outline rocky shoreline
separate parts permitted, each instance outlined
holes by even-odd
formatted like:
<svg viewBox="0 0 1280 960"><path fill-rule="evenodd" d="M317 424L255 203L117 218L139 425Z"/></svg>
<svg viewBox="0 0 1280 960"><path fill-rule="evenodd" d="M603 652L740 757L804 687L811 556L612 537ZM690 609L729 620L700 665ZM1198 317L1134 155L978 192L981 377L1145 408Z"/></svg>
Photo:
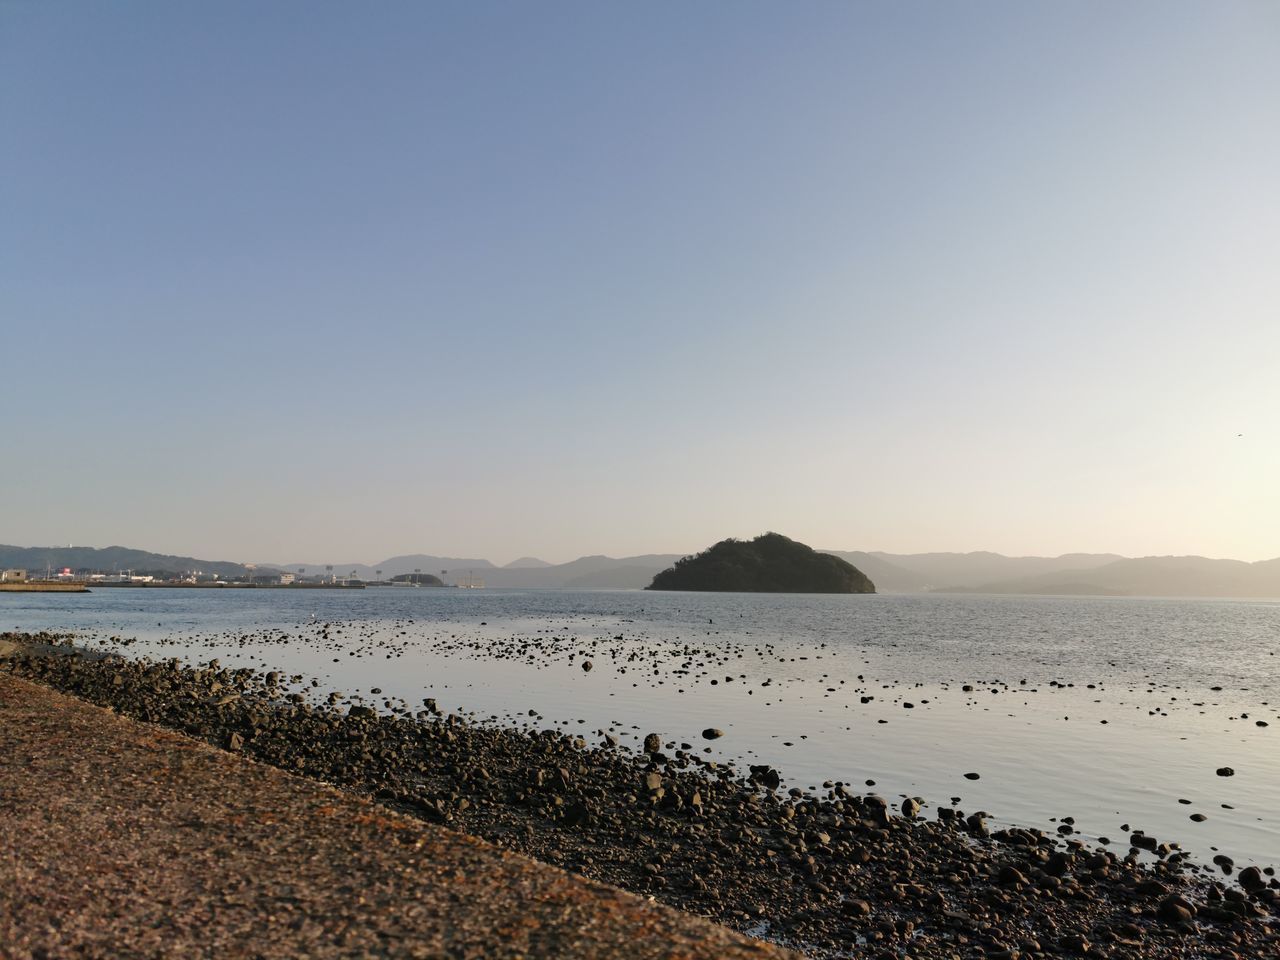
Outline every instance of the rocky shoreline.
<svg viewBox="0 0 1280 960"><path fill-rule="evenodd" d="M379 713L370 707L312 704L279 674L128 659L77 657L64 636L0 634L0 668L142 720L152 722L301 775L325 781L407 812L805 952L814 957L1009 958L1072 956L1245 958L1280 954L1280 880L1253 867L1237 872L1224 860L1215 876L1158 839L1134 833L1128 855L1089 847L1075 839L1028 829L988 830L984 814L939 807L929 819L919 801L909 798L896 806L847 784L826 783L822 797L781 790L778 771L756 765L746 777L698 757L693 744L647 738L640 755L623 750L607 734L590 743L555 730L532 732L475 725L440 713L429 698L416 713Z"/></svg>

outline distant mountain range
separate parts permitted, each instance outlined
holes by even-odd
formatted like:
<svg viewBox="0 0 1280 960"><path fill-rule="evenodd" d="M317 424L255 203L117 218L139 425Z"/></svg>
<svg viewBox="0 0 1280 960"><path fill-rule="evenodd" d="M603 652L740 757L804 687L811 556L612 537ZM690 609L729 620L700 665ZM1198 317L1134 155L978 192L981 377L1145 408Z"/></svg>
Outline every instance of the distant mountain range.
<svg viewBox="0 0 1280 960"><path fill-rule="evenodd" d="M1058 557L1010 557L990 552L905 554L823 550L848 561L868 576L881 594L934 592L1119 596L1124 595L1280 598L1280 558L1252 563L1192 556L1128 558L1113 554L1068 554ZM332 564L334 575L369 580L418 572L440 577L448 584L471 579L493 588L562 589L642 589L683 554L654 554L620 558L590 556L555 565L528 556L499 567L487 560L418 554L393 557L376 564ZM166 555L117 546L103 548L23 547L0 545L0 568L23 568L39 575L47 568L113 572L178 573L196 570L232 577L246 573L244 564ZM295 572L304 567L308 575L327 574L326 563L261 564L256 566Z"/></svg>
<svg viewBox="0 0 1280 960"><path fill-rule="evenodd" d="M194 558L157 554L142 550L117 546L101 548L81 547L23 547L0 544L0 568L15 568L26 569L34 576L43 576L46 570L58 571L64 568L109 573L128 572L155 574L173 574L197 571L229 577L241 576L247 572L245 566L236 562L202 560Z"/></svg>
<svg viewBox="0 0 1280 960"><path fill-rule="evenodd" d="M1125 558L1114 554L1068 554L1053 558L1041 557L1012 557L990 552L902 554L855 552L826 550L853 564L869 576L882 592L916 592L951 589L956 587L969 588L1068 571L1083 571L1096 569Z"/></svg>
<svg viewBox="0 0 1280 960"><path fill-rule="evenodd" d="M935 592L1058 595L1234 597L1247 598L1280 598L1280 558L1252 563L1195 556L1126 558L1112 554L1068 554L1058 557L1010 557L988 552L964 553L895 554L828 551L852 563L869 576L881 592Z"/></svg>
<svg viewBox="0 0 1280 960"><path fill-rule="evenodd" d="M439 576L447 583L482 581L486 587L542 589L640 589L649 585L654 575L681 558L680 553L619 558L596 556L585 557L563 564L552 564L530 557L525 557L504 566L497 566L484 559L443 557L432 555L410 555L393 557L373 566L357 563L333 564L333 574L343 576L354 574L357 578L369 580L394 576L419 571ZM287 565L263 564L295 572L304 568L308 574L328 572L324 564L299 563Z"/></svg>

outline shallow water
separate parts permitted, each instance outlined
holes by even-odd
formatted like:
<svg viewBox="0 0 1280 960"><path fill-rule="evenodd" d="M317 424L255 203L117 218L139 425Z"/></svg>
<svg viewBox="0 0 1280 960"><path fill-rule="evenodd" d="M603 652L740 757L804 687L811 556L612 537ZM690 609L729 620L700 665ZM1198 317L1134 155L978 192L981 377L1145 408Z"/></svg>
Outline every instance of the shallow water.
<svg viewBox="0 0 1280 960"><path fill-rule="evenodd" d="M1280 755L1272 741L1280 732L1280 603L1256 601L964 596L803 596L375 588L357 591L116 589L87 594L0 594L0 628L70 630L92 645L120 649L120 638L135 639L125 653L275 669L319 680L316 694L336 690L377 705L400 698L413 710L433 696L442 709L542 728L555 726L593 740L609 729L634 746L650 729L728 761L776 765L791 787L816 788L829 779L861 786L870 779L882 795L991 811L996 822L1055 828L1065 815L1083 839L1109 838L1124 851L1128 826L1180 844L1204 862L1220 850L1242 863L1280 864ZM727 735L708 745L699 732L714 725ZM1215 775L1218 767L1235 768L1230 779Z"/></svg>

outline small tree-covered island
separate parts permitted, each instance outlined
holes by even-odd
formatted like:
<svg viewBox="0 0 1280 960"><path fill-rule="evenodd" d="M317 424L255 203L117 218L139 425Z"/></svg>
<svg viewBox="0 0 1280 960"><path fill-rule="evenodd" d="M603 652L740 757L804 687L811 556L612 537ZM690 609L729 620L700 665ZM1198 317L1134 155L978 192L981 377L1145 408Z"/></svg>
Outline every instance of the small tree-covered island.
<svg viewBox="0 0 1280 960"><path fill-rule="evenodd" d="M770 532L749 541L730 539L723 540L697 555L683 558L654 577L648 590L803 593L875 593L875 586L865 574L843 559L819 552L779 534Z"/></svg>
<svg viewBox="0 0 1280 960"><path fill-rule="evenodd" d="M407 583L418 586L444 587L443 581L434 575L417 572L412 574L403 574L395 576L391 578L391 583Z"/></svg>

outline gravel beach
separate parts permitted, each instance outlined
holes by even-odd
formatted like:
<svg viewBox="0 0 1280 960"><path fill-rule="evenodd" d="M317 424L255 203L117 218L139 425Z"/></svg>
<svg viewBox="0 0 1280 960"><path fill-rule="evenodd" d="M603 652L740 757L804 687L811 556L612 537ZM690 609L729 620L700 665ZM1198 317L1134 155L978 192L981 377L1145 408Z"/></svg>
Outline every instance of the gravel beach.
<svg viewBox="0 0 1280 960"><path fill-rule="evenodd" d="M0 956L8 960L65 957L249 957L598 958L783 960L789 953L635 896L496 849L480 841L401 815L365 800L210 747L177 733L138 723L32 683L0 674Z"/></svg>
<svg viewBox="0 0 1280 960"><path fill-rule="evenodd" d="M1269 871L1218 864L1212 874L1157 838L1133 833L1126 853L1092 848L1073 838L1029 829L988 830L985 813L940 807L929 820L915 799L893 804L848 784L826 783L822 797L779 790L780 771L757 765L744 777L697 757L694 745L648 737L642 753L629 753L605 739L590 742L552 730L533 732L479 726L440 713L429 699L415 715L382 714L364 706L320 707L282 689L286 679L272 673L109 658L96 659L25 650L32 638L5 635L14 648L3 667L19 676L378 802L394 811L431 821L800 950L813 957L937 958L1089 956L1151 958L1250 958L1280 954L1280 885ZM34 638L56 649L59 637Z"/></svg>

